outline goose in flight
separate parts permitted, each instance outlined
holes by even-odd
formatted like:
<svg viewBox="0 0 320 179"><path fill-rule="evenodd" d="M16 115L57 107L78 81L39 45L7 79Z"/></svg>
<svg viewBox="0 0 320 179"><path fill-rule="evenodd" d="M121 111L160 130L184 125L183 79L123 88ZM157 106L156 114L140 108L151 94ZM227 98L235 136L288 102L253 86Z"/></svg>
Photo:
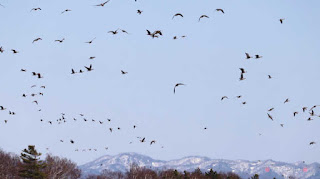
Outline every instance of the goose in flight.
<svg viewBox="0 0 320 179"><path fill-rule="evenodd" d="M271 108L267 111L271 111L275 108Z"/></svg>
<svg viewBox="0 0 320 179"><path fill-rule="evenodd" d="M67 9L63 11L62 10L61 14L71 11L70 9Z"/></svg>
<svg viewBox="0 0 320 179"><path fill-rule="evenodd" d="M307 107L304 107L302 109L304 113L307 109Z"/></svg>
<svg viewBox="0 0 320 179"><path fill-rule="evenodd" d="M141 143L145 142L145 137L141 139L140 142L143 142Z"/></svg>
<svg viewBox="0 0 320 179"><path fill-rule="evenodd" d="M72 70L71 68L72 73L71 71L71 74L75 74L76 73L73 68Z"/></svg>
<svg viewBox="0 0 320 179"><path fill-rule="evenodd" d="M94 6L101 6L102 7L106 5L104 4L106 4L111 0L107 0L109 1L106 1L100 4Z"/></svg>
<svg viewBox="0 0 320 179"><path fill-rule="evenodd" d="M283 21L286 19L279 19L280 23L283 24Z"/></svg>
<svg viewBox="0 0 320 179"><path fill-rule="evenodd" d="M219 13L219 11L223 13L224 15L224 10L222 9L216 9L216 11L218 11Z"/></svg>
<svg viewBox="0 0 320 179"><path fill-rule="evenodd" d="M288 103L289 102L289 98L287 98L284 102L284 103Z"/></svg>
<svg viewBox="0 0 320 179"><path fill-rule="evenodd" d="M129 72L126 72L122 70L121 69L121 74L125 75L126 74Z"/></svg>
<svg viewBox="0 0 320 179"><path fill-rule="evenodd" d="M259 55L255 55L256 60L257 59L261 58L263 57Z"/></svg>
<svg viewBox="0 0 320 179"><path fill-rule="evenodd" d="M114 31L110 31L107 33L113 33L111 34L116 35L117 34L119 29L118 29Z"/></svg>
<svg viewBox="0 0 320 179"><path fill-rule="evenodd" d="M4 51L3 47L1 45L0 49L0 53L3 53Z"/></svg>
<svg viewBox="0 0 320 179"><path fill-rule="evenodd" d="M19 53L17 50L13 49L10 50L15 54Z"/></svg>
<svg viewBox="0 0 320 179"><path fill-rule="evenodd" d="M182 17L184 16L180 13L175 13L177 14L173 15L172 19L174 19L174 17L178 16Z"/></svg>
<svg viewBox="0 0 320 179"><path fill-rule="evenodd" d="M72 140L69 141L73 144L74 144L74 141Z"/></svg>
<svg viewBox="0 0 320 179"><path fill-rule="evenodd" d="M270 75L268 75L268 79L271 79L273 77Z"/></svg>
<svg viewBox="0 0 320 179"><path fill-rule="evenodd" d="M248 73L243 69L245 68L239 68L242 74L243 73Z"/></svg>
<svg viewBox="0 0 320 179"><path fill-rule="evenodd" d="M246 77L245 79L242 72L241 75L239 79L241 81L246 79Z"/></svg>
<svg viewBox="0 0 320 179"><path fill-rule="evenodd" d="M200 16L198 21L201 22L199 21L203 18L208 18L210 17L206 15L202 15Z"/></svg>
<svg viewBox="0 0 320 179"><path fill-rule="evenodd" d="M241 95L235 97L238 98L238 99L242 97Z"/></svg>
<svg viewBox="0 0 320 179"><path fill-rule="evenodd" d="M186 85L182 83L177 83L174 88L174 93L175 95L176 87L183 85Z"/></svg>
<svg viewBox="0 0 320 179"><path fill-rule="evenodd" d="M273 121L273 117L268 113L267 112L268 117Z"/></svg>
<svg viewBox="0 0 320 179"><path fill-rule="evenodd" d="M221 101L225 99L229 99L228 98L227 96L223 96L221 99Z"/></svg>
<svg viewBox="0 0 320 179"><path fill-rule="evenodd" d="M281 127L284 127L284 124L280 124Z"/></svg>
<svg viewBox="0 0 320 179"><path fill-rule="evenodd" d="M248 54L250 53L245 53L246 57L246 59L248 59L253 58Z"/></svg>
<svg viewBox="0 0 320 179"><path fill-rule="evenodd" d="M96 38L96 37L91 40L84 43L86 43L91 44Z"/></svg>
<svg viewBox="0 0 320 179"><path fill-rule="evenodd" d="M154 140L153 139L150 143L150 145L155 144L156 141Z"/></svg>
<svg viewBox="0 0 320 179"><path fill-rule="evenodd" d="M84 66L88 71L92 71L93 70L92 65L91 63L89 67Z"/></svg>
<svg viewBox="0 0 320 179"><path fill-rule="evenodd" d="M141 15L143 11L139 10L137 10L137 12L140 16Z"/></svg>
<svg viewBox="0 0 320 179"><path fill-rule="evenodd" d="M32 43L36 42L40 40L42 40L42 38L37 38L35 39L34 39Z"/></svg>
<svg viewBox="0 0 320 179"><path fill-rule="evenodd" d="M33 8L29 11L31 12L34 11L43 10L39 7L35 8Z"/></svg>
<svg viewBox="0 0 320 179"><path fill-rule="evenodd" d="M59 42L60 43L64 42L65 38L64 38L60 40L58 39L59 40L55 40L55 42Z"/></svg>
<svg viewBox="0 0 320 179"><path fill-rule="evenodd" d="M293 113L294 117L299 113L297 112L295 112Z"/></svg>
<svg viewBox="0 0 320 179"><path fill-rule="evenodd" d="M308 144L310 145L314 145L316 143L313 141Z"/></svg>

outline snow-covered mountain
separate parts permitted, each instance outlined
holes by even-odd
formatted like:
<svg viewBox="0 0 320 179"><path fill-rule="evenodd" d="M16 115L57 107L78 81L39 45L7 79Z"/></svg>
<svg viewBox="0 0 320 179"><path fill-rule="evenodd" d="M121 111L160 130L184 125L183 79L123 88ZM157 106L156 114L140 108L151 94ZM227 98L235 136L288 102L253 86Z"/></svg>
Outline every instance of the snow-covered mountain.
<svg viewBox="0 0 320 179"><path fill-rule="evenodd" d="M129 170L131 164L135 163L139 165L155 169L176 169L182 171L192 171L198 168L204 171L212 169L219 172L233 172L239 175L243 178L247 178L252 176L255 174L259 174L261 179L277 177L277 179L284 178L289 178L290 175L300 179L320 179L320 164L318 163L306 164L302 162L293 163L287 163L270 160L258 161L236 160L212 159L206 157L192 156L180 159L167 161L157 160L151 158L147 156L134 153L123 153L118 155L112 156L107 155L99 158L80 167L85 175L90 174L99 174L102 170L107 169L113 171L120 171L125 172Z"/></svg>

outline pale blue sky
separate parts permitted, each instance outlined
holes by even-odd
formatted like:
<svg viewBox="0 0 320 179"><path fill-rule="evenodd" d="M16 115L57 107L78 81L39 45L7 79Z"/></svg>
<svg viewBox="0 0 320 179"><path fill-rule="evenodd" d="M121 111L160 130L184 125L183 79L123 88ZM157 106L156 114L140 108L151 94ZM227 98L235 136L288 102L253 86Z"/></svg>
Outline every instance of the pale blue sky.
<svg viewBox="0 0 320 179"><path fill-rule="evenodd" d="M103 7L93 7L103 1L88 0L84 1L70 0L41 1L37 0L0 0L6 8L0 8L1 25L0 32L0 44L6 51L0 55L1 68L0 73L0 104L16 112L17 116L9 116L7 111L0 111L0 147L5 150L18 153L29 144L33 144L45 154L47 146L52 154L67 157L80 164L87 162L106 154L111 155L123 152L137 152L148 155L154 158L168 160L190 155L200 155L214 158L259 160L271 159L289 162L301 161L316 162L320 160L319 145L309 146L309 142L314 141L320 143L319 118L315 116L313 121L307 123L308 113L303 114L301 107L306 106L310 107L320 103L319 86L320 67L319 54L320 45L319 36L320 26L318 22L320 1L314 0L305 1L289 0L202 0L198 1L168 0L149 1L145 0L112 0ZM94 72L71 75L71 68L78 69L93 63ZM41 84L47 86L42 97L20 97L24 93L39 92ZM162 30L164 35L158 39L152 39L146 35L146 30ZM55 121L62 112L66 113L67 123L48 125L47 120ZM245 52L263 55L262 59L245 60ZM114 36L107 32L118 28L128 30L129 35L120 33ZM84 122L78 113L84 113L88 119L105 121L103 125L89 121ZM146 137L146 141L157 140L156 144L151 146L147 143L139 143L137 136ZM241 66L247 70L246 80L239 81ZM75 152L75 148L82 149L97 148L98 152ZM39 80L31 76L32 71L43 73L44 78ZM270 113L274 118L273 123L267 116L267 110L272 107L276 109ZM177 93L173 94L174 85L180 82L188 84L177 88ZM198 22L198 18L204 13L211 18ZM179 12L183 14L184 18L171 19L174 14ZM108 128L120 126L121 130L110 133ZM175 36L187 35L185 39L171 40ZM29 12L34 7L40 7L43 11ZM54 40L65 38L63 44L55 43ZM32 40L39 37L44 40L32 44ZM231 99L221 102L220 98L226 95ZM225 15L214 10L218 8L224 9ZM19 54L11 54L10 49L19 50ZM39 107L31 103L35 99L39 100ZM84 43L96 37L92 45ZM299 111L299 115L293 119L293 111ZM128 71L128 75L121 75L120 70ZM285 18L284 24L280 25L279 18ZM66 8L73 11L61 15ZM137 9L143 10L142 16L136 13ZM282 104L286 98L290 98L290 103ZM242 100L234 99L238 95L243 95ZM27 73L20 72L21 67L27 69ZM268 73L274 77L270 81L267 77ZM95 60L89 60L89 56L96 56ZM74 139L75 144L70 144L69 139ZM242 106L241 101L247 101L246 105ZM320 114L320 110L316 108L315 113ZM77 122L72 121L73 116L77 118ZM112 122L108 123L106 118L111 118ZM133 125L138 125L137 129L133 130ZM35 83L38 87L30 88ZM3 120L10 120L6 125ZM103 147L110 147L107 152ZM47 121L41 123L41 118ZM60 138L66 142L60 143Z"/></svg>

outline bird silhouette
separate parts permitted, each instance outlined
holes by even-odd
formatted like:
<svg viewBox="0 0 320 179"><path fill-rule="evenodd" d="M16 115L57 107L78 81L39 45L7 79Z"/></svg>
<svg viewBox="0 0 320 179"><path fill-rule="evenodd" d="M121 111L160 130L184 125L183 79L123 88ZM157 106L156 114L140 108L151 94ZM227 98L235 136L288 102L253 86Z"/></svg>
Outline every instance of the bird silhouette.
<svg viewBox="0 0 320 179"><path fill-rule="evenodd" d="M93 43L93 41L97 38L93 38L92 40L86 42L84 42L89 44Z"/></svg>
<svg viewBox="0 0 320 179"><path fill-rule="evenodd" d="M224 10L222 9L216 9L216 11L218 11L219 13L219 11L223 13L224 15Z"/></svg>
<svg viewBox="0 0 320 179"><path fill-rule="evenodd" d="M174 88L174 95L176 91L176 88L179 86L186 85L182 83L177 83Z"/></svg>
<svg viewBox="0 0 320 179"><path fill-rule="evenodd" d="M289 98L287 98L284 102L284 103L288 103L289 102Z"/></svg>
<svg viewBox="0 0 320 179"><path fill-rule="evenodd" d="M150 145L155 144L156 141L154 140L153 139L150 143Z"/></svg>
<svg viewBox="0 0 320 179"><path fill-rule="evenodd" d="M273 77L270 75L268 75L268 79L271 79Z"/></svg>
<svg viewBox="0 0 320 179"><path fill-rule="evenodd" d="M297 112L295 112L293 113L294 117L299 113Z"/></svg>
<svg viewBox="0 0 320 179"><path fill-rule="evenodd" d="M286 19L279 19L280 23L283 24L283 21Z"/></svg>
<svg viewBox="0 0 320 179"><path fill-rule="evenodd" d="M32 43L36 42L40 40L42 40L42 38L37 38L35 39L34 39Z"/></svg>
<svg viewBox="0 0 320 179"><path fill-rule="evenodd" d="M121 69L121 74L125 75L126 74L129 72L126 72L122 70Z"/></svg>
<svg viewBox="0 0 320 179"><path fill-rule="evenodd" d="M71 144L74 144L74 141L72 140L70 140Z"/></svg>
<svg viewBox="0 0 320 179"><path fill-rule="evenodd" d="M309 145L313 145L317 143L315 142L310 142Z"/></svg>
<svg viewBox="0 0 320 179"><path fill-rule="evenodd" d="M245 53L246 57L246 59L248 59L253 58L248 54L250 53Z"/></svg>
<svg viewBox="0 0 320 179"><path fill-rule="evenodd" d="M19 53L20 52L14 49L11 49L11 51L15 54Z"/></svg>
<svg viewBox="0 0 320 179"><path fill-rule="evenodd" d="M245 79L242 72L239 79L241 81L246 79L246 77Z"/></svg>
<svg viewBox="0 0 320 179"><path fill-rule="evenodd" d="M273 121L273 117L268 113L267 112L268 117Z"/></svg>
<svg viewBox="0 0 320 179"><path fill-rule="evenodd" d="M107 33L113 33L111 34L116 35L117 34L119 29L118 29L114 31L110 31Z"/></svg>
<svg viewBox="0 0 320 179"><path fill-rule="evenodd" d="M259 55L255 55L256 60L257 59L261 58L263 57Z"/></svg>
<svg viewBox="0 0 320 179"><path fill-rule="evenodd" d="M241 72L241 73L245 73L247 72L243 69L245 68L239 68Z"/></svg>
<svg viewBox="0 0 320 179"><path fill-rule="evenodd" d="M72 70L71 68L72 73L71 71L71 74L75 74L76 73L73 68Z"/></svg>
<svg viewBox="0 0 320 179"><path fill-rule="evenodd" d="M137 10L137 12L140 16L141 15L143 11L139 10Z"/></svg>
<svg viewBox="0 0 320 179"><path fill-rule="evenodd" d="M304 107L302 109L304 113L307 109L307 107Z"/></svg>
<svg viewBox="0 0 320 179"><path fill-rule="evenodd" d="M177 14L173 15L172 19L175 19L173 18L177 16L184 17L181 13L175 13Z"/></svg>
<svg viewBox="0 0 320 179"><path fill-rule="evenodd" d="M59 40L55 40L55 42L59 42L60 43L64 42L65 38L64 38L60 40L58 39Z"/></svg>
<svg viewBox="0 0 320 179"><path fill-rule="evenodd" d="M204 18L209 18L209 16L205 15L201 15L198 20L200 22L201 19Z"/></svg>
<svg viewBox="0 0 320 179"><path fill-rule="evenodd" d="M227 96L223 96L221 99L221 101L225 99L229 99L228 98Z"/></svg>
<svg viewBox="0 0 320 179"><path fill-rule="evenodd" d="M0 49L0 53L3 53L4 51L3 47L1 45Z"/></svg>
<svg viewBox="0 0 320 179"><path fill-rule="evenodd" d="M106 5L104 4L106 4L111 0L107 0L109 1L106 1L100 4L94 6L101 6L102 7Z"/></svg>
<svg viewBox="0 0 320 179"><path fill-rule="evenodd" d="M60 13L63 14L67 12L68 12L72 11L69 9L66 9Z"/></svg>
<svg viewBox="0 0 320 179"><path fill-rule="evenodd" d="M92 71L93 70L92 65L91 63L89 67L84 66L87 70L88 71Z"/></svg>
<svg viewBox="0 0 320 179"><path fill-rule="evenodd" d="M31 12L33 11L37 11L40 10L38 11L43 10L39 7L35 8L33 8L29 11Z"/></svg>
<svg viewBox="0 0 320 179"><path fill-rule="evenodd" d="M275 108L271 108L267 111L271 111Z"/></svg>

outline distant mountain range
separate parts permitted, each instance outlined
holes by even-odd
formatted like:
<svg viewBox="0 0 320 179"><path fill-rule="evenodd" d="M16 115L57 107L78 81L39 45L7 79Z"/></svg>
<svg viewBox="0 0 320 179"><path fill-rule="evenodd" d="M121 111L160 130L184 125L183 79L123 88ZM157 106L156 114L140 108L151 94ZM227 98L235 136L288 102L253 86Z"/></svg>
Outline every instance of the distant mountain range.
<svg viewBox="0 0 320 179"><path fill-rule="evenodd" d="M106 155L86 164L80 166L84 175L93 174L99 174L102 170L107 169L113 171L118 171L125 172L129 170L131 164L136 163L136 164L154 169L176 169L180 171L193 171L199 167L203 171L207 171L211 169L218 172L233 172L244 178L248 178L258 173L262 179L269 179L275 177L278 179L283 178L289 178L290 175L300 179L320 179L320 164L318 163L306 164L302 162L292 163L287 163L270 160L258 161L236 160L212 159L206 157L192 156L180 159L167 161L157 160L151 158L147 156L134 153L124 153L113 156Z"/></svg>

